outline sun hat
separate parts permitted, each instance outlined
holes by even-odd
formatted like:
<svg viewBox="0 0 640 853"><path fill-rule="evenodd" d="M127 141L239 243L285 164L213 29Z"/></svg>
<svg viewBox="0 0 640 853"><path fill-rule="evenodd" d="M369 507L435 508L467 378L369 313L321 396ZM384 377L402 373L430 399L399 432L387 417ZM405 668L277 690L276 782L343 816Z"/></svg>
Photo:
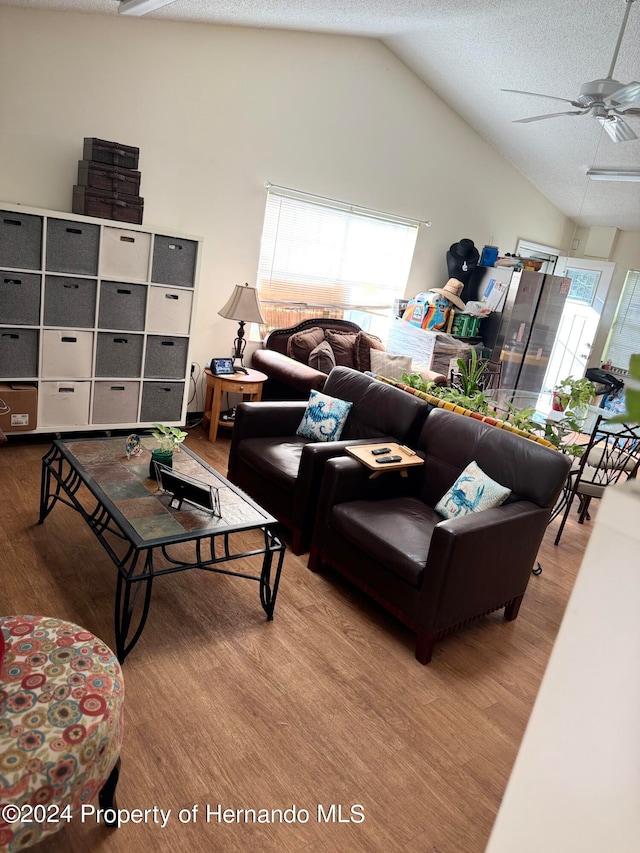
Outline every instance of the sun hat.
<svg viewBox="0 0 640 853"><path fill-rule="evenodd" d="M464 284L456 279L450 278L443 288L431 288L432 291L443 296L451 302L462 311L464 311L466 307L460 298L460 295L464 287Z"/></svg>

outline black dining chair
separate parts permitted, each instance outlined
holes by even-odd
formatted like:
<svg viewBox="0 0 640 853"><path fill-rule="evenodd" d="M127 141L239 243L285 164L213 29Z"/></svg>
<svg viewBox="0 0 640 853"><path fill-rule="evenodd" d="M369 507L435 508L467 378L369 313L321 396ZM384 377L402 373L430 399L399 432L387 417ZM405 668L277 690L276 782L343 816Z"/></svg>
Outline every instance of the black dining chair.
<svg viewBox="0 0 640 853"><path fill-rule="evenodd" d="M568 494L562 520L555 539L555 545L559 544L567 519L576 496L579 500L578 512L580 525L588 516L589 506L592 499L602 497L607 487L619 482L636 477L640 463L640 426L632 424L612 424L609 419L602 415L597 418L588 443L582 456L578 467L569 474Z"/></svg>

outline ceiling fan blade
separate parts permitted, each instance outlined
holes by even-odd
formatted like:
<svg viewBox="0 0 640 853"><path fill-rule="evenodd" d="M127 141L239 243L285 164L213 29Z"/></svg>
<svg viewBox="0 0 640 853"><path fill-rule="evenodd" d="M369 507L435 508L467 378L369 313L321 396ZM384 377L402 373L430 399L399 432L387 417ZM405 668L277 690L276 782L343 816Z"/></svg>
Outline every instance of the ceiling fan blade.
<svg viewBox="0 0 640 853"><path fill-rule="evenodd" d="M630 82L614 92L610 95L609 100L618 106L623 108L640 106L640 82Z"/></svg>
<svg viewBox="0 0 640 853"><path fill-rule="evenodd" d="M561 112L536 116L522 119L516 120L512 123L525 123L537 121L556 117L566 115L583 115L589 110L580 110L578 111L571 111Z"/></svg>
<svg viewBox="0 0 640 853"><path fill-rule="evenodd" d="M625 121L617 116L611 116L609 117L598 117L598 120L602 125L614 143L629 141L639 138Z"/></svg>
<svg viewBox="0 0 640 853"><path fill-rule="evenodd" d="M584 106L579 102L555 96L544 94L512 89L501 89L501 91L522 94L551 99L557 100L568 103L574 106L579 107Z"/></svg>

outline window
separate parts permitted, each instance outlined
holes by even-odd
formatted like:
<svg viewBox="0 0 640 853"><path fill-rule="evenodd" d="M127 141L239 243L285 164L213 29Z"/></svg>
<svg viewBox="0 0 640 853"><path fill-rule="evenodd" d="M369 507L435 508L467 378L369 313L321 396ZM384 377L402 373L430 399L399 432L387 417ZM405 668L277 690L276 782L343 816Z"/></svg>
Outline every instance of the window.
<svg viewBox="0 0 640 853"><path fill-rule="evenodd" d="M351 319L363 328L385 338L395 300L404 297L419 223L400 219L303 194L270 188L268 192L259 264L257 286L262 312L267 322L266 330L292 326L304 319L317 317Z"/></svg>
<svg viewBox="0 0 640 853"><path fill-rule="evenodd" d="M627 274L624 286L606 348L606 359L613 367L628 370L631 355L640 352L640 270L630 270Z"/></svg>
<svg viewBox="0 0 640 853"><path fill-rule="evenodd" d="M564 275L571 279L571 285L567 300L591 306L593 303L597 290L601 274L599 271L593 271L582 269L567 268Z"/></svg>

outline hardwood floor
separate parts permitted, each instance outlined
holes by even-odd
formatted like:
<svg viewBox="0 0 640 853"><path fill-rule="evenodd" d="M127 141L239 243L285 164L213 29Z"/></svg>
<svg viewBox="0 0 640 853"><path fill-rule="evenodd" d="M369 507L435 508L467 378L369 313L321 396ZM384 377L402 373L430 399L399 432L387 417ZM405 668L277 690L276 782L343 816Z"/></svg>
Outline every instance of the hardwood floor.
<svg viewBox="0 0 640 853"><path fill-rule="evenodd" d="M164 829L149 814L147 822L111 830L89 817L83 824L79 817L38 847L44 853L159 851L239 851L465 853L484 851L593 523L580 526L572 518L557 549L552 545L558 522L551 524L539 556L545 571L531 579L518 619L507 624L498 613L437 644L432 663L424 668L414 658L414 637L408 630L336 575L308 572L305 558L287 554L273 623L265 620L255 583L193 570L157 580L143 637L125 663L125 733L117 798L120 809L171 809ZM0 574L3 614L36 613L69 619L94 632L112 647L115 568L80 517L67 507L57 506L41 527L37 523L41 459L49 440L12 439L0 449ZM280 823L220 822L211 814L220 804L223 809L296 809L304 822ZM186 444L224 474L229 441L225 434L211 445L200 428L194 428ZM335 821L318 821L318 803ZM363 822L338 822L338 804L343 820L363 814Z"/></svg>

